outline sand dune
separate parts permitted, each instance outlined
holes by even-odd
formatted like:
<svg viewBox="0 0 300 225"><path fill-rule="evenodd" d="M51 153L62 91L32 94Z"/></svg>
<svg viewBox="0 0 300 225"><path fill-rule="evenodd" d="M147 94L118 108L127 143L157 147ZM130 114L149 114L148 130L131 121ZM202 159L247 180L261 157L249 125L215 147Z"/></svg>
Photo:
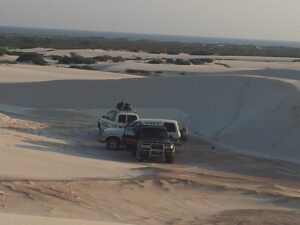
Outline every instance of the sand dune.
<svg viewBox="0 0 300 225"><path fill-rule="evenodd" d="M269 79L257 76L215 75L217 76L204 76L198 77L156 78L148 79L90 81L86 80L78 81L53 81L34 83L6 84L0 84L1 91L0 104L15 105L24 107L41 108L109 108L119 101L124 100L128 101L138 108L173 108L181 110L187 114L190 128L194 132L208 139L246 153L257 154L296 161L300 160L300 154L298 150L299 142L298 135L300 131L299 116L299 82L294 80L274 79Z"/></svg>

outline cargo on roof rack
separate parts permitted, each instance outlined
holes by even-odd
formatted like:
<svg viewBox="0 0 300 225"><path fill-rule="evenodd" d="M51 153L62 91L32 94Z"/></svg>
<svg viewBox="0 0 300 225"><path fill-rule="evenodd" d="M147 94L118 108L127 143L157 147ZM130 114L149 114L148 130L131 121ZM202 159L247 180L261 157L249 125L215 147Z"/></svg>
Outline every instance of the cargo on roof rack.
<svg viewBox="0 0 300 225"><path fill-rule="evenodd" d="M116 106L116 109L120 111L132 111L132 105L128 103L121 101L123 102L119 102Z"/></svg>

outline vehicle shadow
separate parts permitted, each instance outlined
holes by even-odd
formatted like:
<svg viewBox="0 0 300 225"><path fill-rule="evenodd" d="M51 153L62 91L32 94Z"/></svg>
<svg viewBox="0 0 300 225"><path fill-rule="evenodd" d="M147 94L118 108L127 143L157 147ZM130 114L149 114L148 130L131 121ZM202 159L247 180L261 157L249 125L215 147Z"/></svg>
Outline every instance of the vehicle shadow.
<svg viewBox="0 0 300 225"><path fill-rule="evenodd" d="M16 146L25 149L40 151L45 151L52 152L74 156L81 157L126 163L136 162L135 156L134 158L131 153L132 152L121 149L117 151L113 151L107 150L104 144L98 142L97 135L97 131L94 127L94 125L79 124L73 125L59 125L47 124L45 127L36 129L30 128L9 128L10 130L14 130L25 134L29 134L34 135L34 138L30 136L28 139L25 135L23 141L23 143Z"/></svg>

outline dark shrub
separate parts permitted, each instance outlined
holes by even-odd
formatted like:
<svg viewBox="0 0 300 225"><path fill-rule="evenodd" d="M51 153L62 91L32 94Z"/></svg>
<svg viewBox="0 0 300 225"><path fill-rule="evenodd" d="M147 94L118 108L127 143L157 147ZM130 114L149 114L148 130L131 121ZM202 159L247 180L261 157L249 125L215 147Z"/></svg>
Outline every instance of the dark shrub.
<svg viewBox="0 0 300 225"><path fill-rule="evenodd" d="M215 60L208 58L200 58L198 59L190 59L189 61L194 65L201 65L209 63L211 63Z"/></svg>
<svg viewBox="0 0 300 225"><path fill-rule="evenodd" d="M174 64L175 62L175 60L171 58L167 58L166 61L167 64Z"/></svg>
<svg viewBox="0 0 300 225"><path fill-rule="evenodd" d="M77 65L72 65L68 68L78 69L91 70L97 70L92 67L85 65L81 66Z"/></svg>
<svg viewBox="0 0 300 225"><path fill-rule="evenodd" d="M16 61L18 62L31 63L38 65L47 65L47 63L44 59L42 55L32 52L34 53L23 53L18 57Z"/></svg>
<svg viewBox="0 0 300 225"><path fill-rule="evenodd" d="M127 68L126 73L138 75L144 76L148 76L152 74L151 73L150 71L140 70L132 69L128 69Z"/></svg>
<svg viewBox="0 0 300 225"><path fill-rule="evenodd" d="M119 56L115 57L107 55L103 55L105 56L97 56L93 58L95 61L102 62L106 62L111 61L115 63L120 62L124 62L125 60L125 59Z"/></svg>
<svg viewBox="0 0 300 225"><path fill-rule="evenodd" d="M6 50L4 48L0 47L0 56L4 55L6 52Z"/></svg>
<svg viewBox="0 0 300 225"><path fill-rule="evenodd" d="M75 53L70 53L71 56L70 57L68 56L64 56L60 59L59 60L58 62L62 64L95 64L96 62L97 61L93 58L86 58L82 56L78 55Z"/></svg>
<svg viewBox="0 0 300 225"><path fill-rule="evenodd" d="M160 58L153 58L155 59L151 59L151 60L147 62L150 64L163 64L164 62L164 60Z"/></svg>
<svg viewBox="0 0 300 225"><path fill-rule="evenodd" d="M191 62L189 60L183 59L177 59L173 62L177 65L191 65Z"/></svg>
<svg viewBox="0 0 300 225"><path fill-rule="evenodd" d="M50 56L52 60L57 60L58 61L62 59L64 57L57 55L54 55Z"/></svg>
<svg viewBox="0 0 300 225"><path fill-rule="evenodd" d="M214 63L217 65L223 66L227 68L231 68L228 64L220 63Z"/></svg>
<svg viewBox="0 0 300 225"><path fill-rule="evenodd" d="M134 58L128 60L137 60L138 61L143 60L143 58L138 56L137 56Z"/></svg>

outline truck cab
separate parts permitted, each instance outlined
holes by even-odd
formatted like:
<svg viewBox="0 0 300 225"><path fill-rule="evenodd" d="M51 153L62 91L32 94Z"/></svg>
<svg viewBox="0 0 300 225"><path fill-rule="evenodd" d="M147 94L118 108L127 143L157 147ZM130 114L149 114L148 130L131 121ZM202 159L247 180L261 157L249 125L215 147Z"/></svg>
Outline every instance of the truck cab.
<svg viewBox="0 0 300 225"><path fill-rule="evenodd" d="M133 111L115 109L108 112L98 120L98 127L100 134L104 129L109 128L125 128L126 125L131 123L136 120L140 118L139 117L137 113Z"/></svg>

